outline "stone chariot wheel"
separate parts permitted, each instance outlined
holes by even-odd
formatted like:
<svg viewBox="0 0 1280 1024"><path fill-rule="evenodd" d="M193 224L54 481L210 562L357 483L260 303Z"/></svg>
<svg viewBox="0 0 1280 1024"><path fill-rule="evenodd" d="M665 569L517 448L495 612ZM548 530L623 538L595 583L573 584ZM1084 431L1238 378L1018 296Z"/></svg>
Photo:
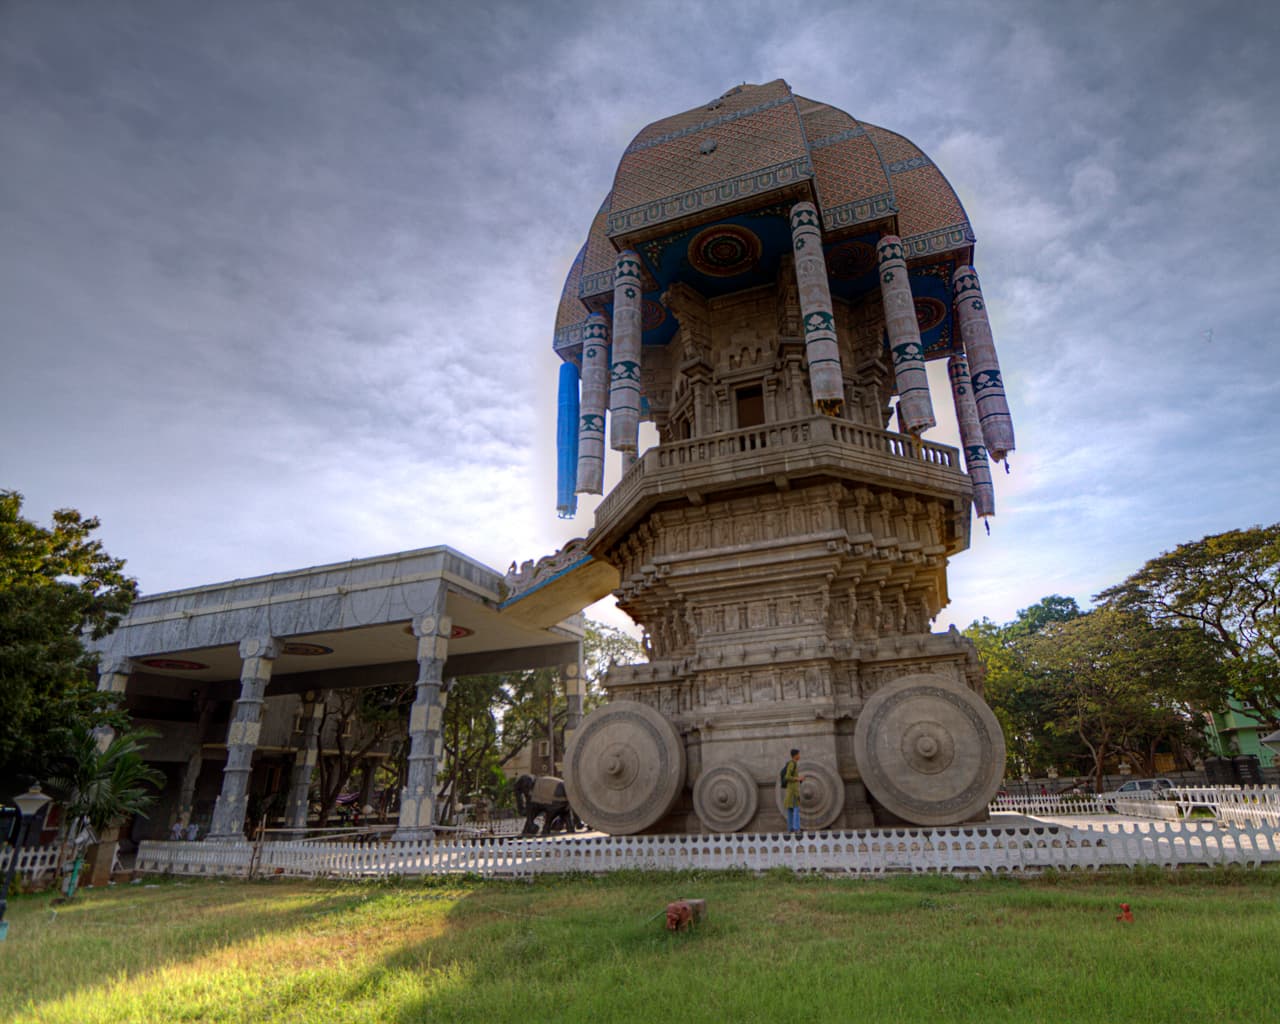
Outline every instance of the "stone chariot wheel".
<svg viewBox="0 0 1280 1024"><path fill-rule="evenodd" d="M686 765L684 744L673 726L654 709L633 701L614 701L590 713L575 732L565 755L565 781L571 806L586 823L610 834L621 835L639 833L664 817L684 788Z"/></svg>
<svg viewBox="0 0 1280 1024"><path fill-rule="evenodd" d="M883 686L865 703L854 730L854 751L857 767L869 792L890 812L908 822L924 826L954 825L972 819L985 809L999 787L1005 764L1005 745L1001 728L990 708L973 691L948 678L928 673L902 677Z"/></svg>
<svg viewBox="0 0 1280 1024"><path fill-rule="evenodd" d="M845 799L845 788L839 774L831 768L816 761L801 759L798 763L798 773L805 778L799 785L801 824L803 829L821 829L831 824L843 810ZM775 800L777 808L784 816L785 788L778 781L775 785Z"/></svg>
<svg viewBox="0 0 1280 1024"><path fill-rule="evenodd" d="M750 774L739 762L728 762L704 771L693 788L694 809L701 823L712 832L725 833L739 831L754 817L758 804L758 787Z"/></svg>

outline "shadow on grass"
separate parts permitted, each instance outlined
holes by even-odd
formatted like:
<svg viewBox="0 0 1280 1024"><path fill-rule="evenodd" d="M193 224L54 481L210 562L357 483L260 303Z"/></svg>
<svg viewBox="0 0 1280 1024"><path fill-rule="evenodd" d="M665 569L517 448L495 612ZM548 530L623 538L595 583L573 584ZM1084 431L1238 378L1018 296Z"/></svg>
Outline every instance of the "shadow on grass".
<svg viewBox="0 0 1280 1024"><path fill-rule="evenodd" d="M107 984L124 976L135 977L188 962L243 942L306 927L324 915L343 913L366 898L360 891L323 882L148 879L146 883L82 890L74 900L55 906L49 892L25 894L10 902L6 917L11 926L0 963L0 1019Z"/></svg>

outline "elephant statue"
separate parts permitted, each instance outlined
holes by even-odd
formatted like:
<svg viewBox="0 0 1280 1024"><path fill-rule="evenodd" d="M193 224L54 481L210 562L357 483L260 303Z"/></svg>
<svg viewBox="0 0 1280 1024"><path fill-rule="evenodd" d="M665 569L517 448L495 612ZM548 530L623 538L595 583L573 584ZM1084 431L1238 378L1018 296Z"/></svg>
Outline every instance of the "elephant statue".
<svg viewBox="0 0 1280 1024"><path fill-rule="evenodd" d="M564 781L558 777L521 774L514 784L517 811L526 815L522 835L549 835L557 831L574 832L580 823L569 802Z"/></svg>

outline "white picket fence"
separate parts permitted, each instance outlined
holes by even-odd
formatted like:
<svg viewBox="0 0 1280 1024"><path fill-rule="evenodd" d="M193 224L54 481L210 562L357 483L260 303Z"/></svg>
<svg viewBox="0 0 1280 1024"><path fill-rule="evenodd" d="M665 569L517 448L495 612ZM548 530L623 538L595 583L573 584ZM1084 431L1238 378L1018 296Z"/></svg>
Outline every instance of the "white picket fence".
<svg viewBox="0 0 1280 1024"><path fill-rule="evenodd" d="M40 847L24 847L18 857L16 875L26 880L35 880L47 874L52 874L56 868L59 850L56 845ZM7 872L13 857L12 847L6 845L0 848L0 876Z"/></svg>
<svg viewBox="0 0 1280 1024"><path fill-rule="evenodd" d="M1096 794L1070 794L1065 795L1017 796L1010 795L998 796L990 802L989 809L991 813L1017 813L1032 816L1067 816L1080 815L1087 816L1104 814L1108 811Z"/></svg>
<svg viewBox="0 0 1280 1024"><path fill-rule="evenodd" d="M989 808L992 813L1014 813L1047 817L1096 816L1110 813L1137 818L1178 821L1197 809L1208 809L1222 822L1241 825L1280 826L1280 786L1224 786L1178 787L1163 791L1139 791L1106 803L1097 794L1075 794L1028 796L1000 796L992 801Z"/></svg>
<svg viewBox="0 0 1280 1024"><path fill-rule="evenodd" d="M1270 785L1227 787L1186 787L1175 790L1177 803L1184 811L1196 807L1209 807L1220 821L1238 825L1254 825L1262 827L1280 827L1280 786Z"/></svg>
<svg viewBox="0 0 1280 1024"><path fill-rule="evenodd" d="M242 876L251 874L320 877L361 878L407 875L473 874L483 877L515 877L574 872L601 873L622 869L671 870L741 868L760 872L774 867L857 875L879 875L887 872L986 873L1149 864L1169 866L1280 863L1280 830L1253 826L1229 826L1207 821L1110 823L1083 828L1047 825L1010 827L992 826L823 832L792 838L778 834L607 836L394 842L372 845L266 843L256 850L248 844L143 842L138 852L137 868L146 873Z"/></svg>

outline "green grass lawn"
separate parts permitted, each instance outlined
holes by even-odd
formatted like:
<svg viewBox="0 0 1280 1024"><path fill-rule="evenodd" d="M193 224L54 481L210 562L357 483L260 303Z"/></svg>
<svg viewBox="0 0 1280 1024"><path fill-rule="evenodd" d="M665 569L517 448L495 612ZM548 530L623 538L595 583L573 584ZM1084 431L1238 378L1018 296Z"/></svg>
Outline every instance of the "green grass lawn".
<svg viewBox="0 0 1280 1024"><path fill-rule="evenodd" d="M72 904L51 910L48 894L11 900L9 939L0 945L0 1020L85 1023L182 1021L379 1022L696 1021L844 1021L1261 1022L1280 1019L1280 870L1254 871L1145 871L971 880L928 877L854 881L789 874L622 874L514 883L406 880L388 884L190 881L86 891ZM707 898L710 918L690 933L668 934L659 912L681 895ZM1120 901L1132 904L1134 922L1116 921Z"/></svg>

